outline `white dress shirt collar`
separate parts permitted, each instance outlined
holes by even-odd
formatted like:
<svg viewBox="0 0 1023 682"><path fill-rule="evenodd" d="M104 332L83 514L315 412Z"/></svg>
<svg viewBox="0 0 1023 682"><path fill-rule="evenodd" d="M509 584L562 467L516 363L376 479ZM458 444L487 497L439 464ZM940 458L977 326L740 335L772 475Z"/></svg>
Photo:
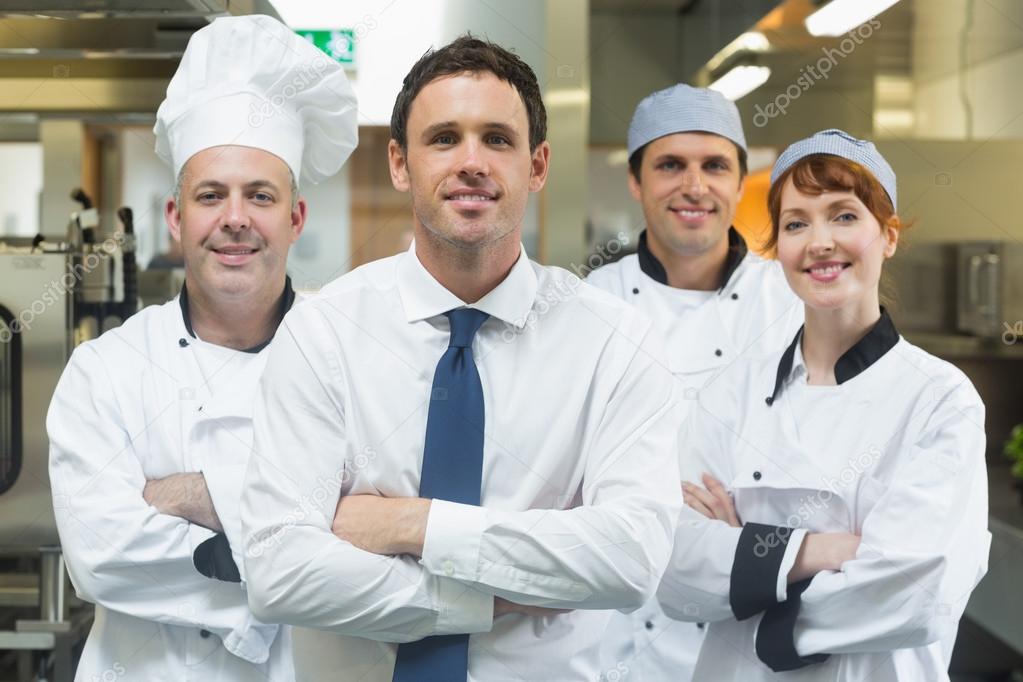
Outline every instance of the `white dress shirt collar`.
<svg viewBox="0 0 1023 682"><path fill-rule="evenodd" d="M423 320L440 315L450 310L462 307L475 308L517 328L523 328L535 300L538 286L537 277L523 248L520 244L520 255L507 276L492 290L475 303L467 304L437 281L422 264L415 252L415 242L398 262L397 283L399 296L408 322Z"/></svg>

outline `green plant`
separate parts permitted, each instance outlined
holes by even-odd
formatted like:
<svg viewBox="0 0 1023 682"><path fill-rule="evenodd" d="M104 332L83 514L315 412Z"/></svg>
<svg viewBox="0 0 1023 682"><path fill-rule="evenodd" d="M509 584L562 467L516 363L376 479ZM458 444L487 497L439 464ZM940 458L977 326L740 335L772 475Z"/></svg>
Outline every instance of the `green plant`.
<svg viewBox="0 0 1023 682"><path fill-rule="evenodd" d="M1012 471L1012 475L1023 482L1023 424L1019 424L1014 428L1005 444L1003 451L1006 457L1013 461Z"/></svg>

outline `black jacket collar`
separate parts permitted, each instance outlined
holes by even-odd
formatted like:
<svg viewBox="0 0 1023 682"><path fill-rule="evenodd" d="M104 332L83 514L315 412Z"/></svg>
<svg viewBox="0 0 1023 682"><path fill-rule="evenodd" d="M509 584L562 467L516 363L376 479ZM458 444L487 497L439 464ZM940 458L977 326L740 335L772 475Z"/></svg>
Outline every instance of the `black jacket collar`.
<svg viewBox="0 0 1023 682"><path fill-rule="evenodd" d="M886 310L882 306L880 319L858 342L838 359L835 366L835 380L840 385L862 373L895 346L899 339L899 334ZM768 406L772 405L782 391L785 383L792 371L796 349L805 327L801 327L779 361L773 393L766 400Z"/></svg>
<svg viewBox="0 0 1023 682"><path fill-rule="evenodd" d="M197 338L193 330L190 319L188 295L186 285L183 283L179 297L179 301L184 325L188 334L193 338ZM295 293L292 287L290 276L286 276L285 286L281 302L281 306L279 316L279 322L293 305L295 298ZM274 336L272 335L267 340L257 345L247 349L243 349L242 352L251 353L258 353L268 345Z"/></svg>
<svg viewBox="0 0 1023 682"><path fill-rule="evenodd" d="M718 290L722 291L748 252L748 247L744 239L734 227L730 227L728 234L729 246L721 281ZM637 251L640 267L643 273L660 284L668 285L666 270L649 248L647 241L647 232L645 229L640 236Z"/></svg>

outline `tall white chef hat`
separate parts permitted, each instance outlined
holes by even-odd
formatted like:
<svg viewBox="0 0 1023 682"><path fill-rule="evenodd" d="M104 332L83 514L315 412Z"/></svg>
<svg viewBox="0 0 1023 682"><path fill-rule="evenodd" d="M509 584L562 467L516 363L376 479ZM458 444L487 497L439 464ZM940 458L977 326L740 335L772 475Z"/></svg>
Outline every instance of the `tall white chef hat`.
<svg viewBox="0 0 1023 682"><path fill-rule="evenodd" d="M210 147L229 145L249 146L267 151L281 158L290 167L296 181L317 183L336 173L358 143L356 97L340 65L280 22L266 15L219 18L192 35L178 68L168 86L166 98L159 107L155 128L157 154L172 166L176 177L191 156Z"/></svg>

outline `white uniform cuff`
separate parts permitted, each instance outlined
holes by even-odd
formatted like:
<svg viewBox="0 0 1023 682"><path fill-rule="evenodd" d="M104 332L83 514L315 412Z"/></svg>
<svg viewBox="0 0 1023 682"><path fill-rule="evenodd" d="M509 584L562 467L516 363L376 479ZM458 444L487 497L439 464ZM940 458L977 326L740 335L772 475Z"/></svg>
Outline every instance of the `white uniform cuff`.
<svg viewBox="0 0 1023 682"><path fill-rule="evenodd" d="M485 521L485 511L480 507L433 499L428 517L422 557L422 564L430 574L475 583L478 578L480 543Z"/></svg>
<svg viewBox="0 0 1023 682"><path fill-rule="evenodd" d="M433 634L463 634L489 632L493 626L493 612L494 596L480 591L464 583L449 578L436 578L437 584L436 592L438 616Z"/></svg>
<svg viewBox="0 0 1023 682"><path fill-rule="evenodd" d="M776 586L777 602L782 603L787 600L788 582L788 575L795 562L804 539L807 533L807 529L794 529L789 538L779 569Z"/></svg>
<svg viewBox="0 0 1023 682"><path fill-rule="evenodd" d="M188 538L190 545L190 554L194 555L195 551L199 545L216 535L215 532L197 524L188 522Z"/></svg>

